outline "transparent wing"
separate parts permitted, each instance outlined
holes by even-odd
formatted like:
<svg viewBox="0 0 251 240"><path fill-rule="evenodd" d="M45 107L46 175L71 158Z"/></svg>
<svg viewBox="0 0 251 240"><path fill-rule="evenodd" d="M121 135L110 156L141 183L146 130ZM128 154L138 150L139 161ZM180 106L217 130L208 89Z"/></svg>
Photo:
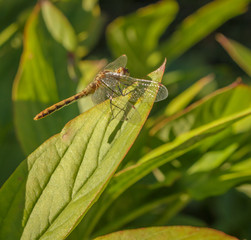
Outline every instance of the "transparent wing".
<svg viewBox="0 0 251 240"><path fill-rule="evenodd" d="M130 98L118 97L122 95L117 92L112 90L109 86L103 85L101 85L94 93L92 96L92 99L95 104L98 104L108 99L109 99L110 103L110 108L112 116L113 119L117 119L121 121L127 121L131 123L136 124L140 122L141 118L139 113L132 103L129 102ZM111 85L112 81L110 78L110 86L112 86L115 90L115 84ZM101 111L105 111L106 113L106 109L101 109Z"/></svg>
<svg viewBox="0 0 251 240"><path fill-rule="evenodd" d="M115 71L116 70L121 67L125 67L127 63L127 56L125 55L123 55L121 56L114 61L108 64L104 69L105 70Z"/></svg>
<svg viewBox="0 0 251 240"><path fill-rule="evenodd" d="M113 90L111 90L105 86L103 85L101 85L92 95L92 101L96 104L98 104L108 99L114 95L112 91Z"/></svg>
<svg viewBox="0 0 251 240"><path fill-rule="evenodd" d="M167 89L163 84L149 80L141 79L134 78L129 76L123 75L113 72L106 72L106 77L102 79L102 82L114 92L118 95L129 95L130 93L130 100L133 101L137 101L140 97L141 101L147 102L151 100L143 97L144 93L146 93L154 97L156 94L155 102L157 102L167 98L168 94L168 90Z"/></svg>

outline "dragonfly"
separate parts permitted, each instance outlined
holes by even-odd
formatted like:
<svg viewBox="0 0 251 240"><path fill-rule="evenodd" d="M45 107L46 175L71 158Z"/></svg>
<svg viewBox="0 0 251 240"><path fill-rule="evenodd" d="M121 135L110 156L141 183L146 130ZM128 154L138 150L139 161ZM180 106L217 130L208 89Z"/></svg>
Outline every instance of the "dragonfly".
<svg viewBox="0 0 251 240"><path fill-rule="evenodd" d="M163 100L168 97L168 90L163 84L151 80L141 79L131 77L127 68L126 69L127 59L127 55L122 55L114 61L110 63L101 71L97 74L92 82L80 92L49 107L37 114L34 118L35 121L43 118L67 105L71 104L77 100L92 94L92 100L94 104L98 104L108 100L110 101L110 110L113 118L118 118L122 121L138 122L140 119L140 115L133 104L139 100L146 102L151 101L147 98L143 98L145 93L149 94L155 98L155 102ZM123 96L129 97L123 100Z"/></svg>

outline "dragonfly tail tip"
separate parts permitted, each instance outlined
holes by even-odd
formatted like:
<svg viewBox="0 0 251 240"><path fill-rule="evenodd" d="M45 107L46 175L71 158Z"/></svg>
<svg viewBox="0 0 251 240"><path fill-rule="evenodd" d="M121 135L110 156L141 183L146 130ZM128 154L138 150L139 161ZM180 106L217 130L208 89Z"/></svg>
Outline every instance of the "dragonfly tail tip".
<svg viewBox="0 0 251 240"><path fill-rule="evenodd" d="M37 115L32 119L36 121L40 119L39 118Z"/></svg>

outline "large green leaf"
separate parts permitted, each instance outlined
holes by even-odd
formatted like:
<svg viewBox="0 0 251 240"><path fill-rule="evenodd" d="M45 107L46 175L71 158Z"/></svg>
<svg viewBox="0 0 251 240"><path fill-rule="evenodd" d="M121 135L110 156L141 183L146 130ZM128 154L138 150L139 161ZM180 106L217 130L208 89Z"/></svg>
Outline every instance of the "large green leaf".
<svg viewBox="0 0 251 240"><path fill-rule="evenodd" d="M231 40L227 38L223 35L222 34L218 34L217 36L217 40L225 49L237 64L250 76L251 76L251 50L237 42L233 40Z"/></svg>
<svg viewBox="0 0 251 240"><path fill-rule="evenodd" d="M69 121L73 116L77 114L77 105L73 106L67 110L68 112L61 111L57 114L43 121L37 122L33 121L34 116L45 108L62 99L75 93L74 89L77 85L72 82L67 72L67 66L68 62L66 50L52 38L45 25L41 13L40 5L37 5L27 23L25 31L24 48L18 72L15 81L13 89L15 123L18 137L26 154L30 153L46 139L60 130L68 119Z"/></svg>
<svg viewBox="0 0 251 240"><path fill-rule="evenodd" d="M154 227L138 229L128 230L118 232L96 238L94 240L120 240L139 239L146 240L144 239L163 240L169 239L182 240L184 239L189 240L202 240L200 239L207 240L237 240L237 238L227 235L222 232L213 229L203 228L198 228L187 226L172 226L170 227Z"/></svg>
<svg viewBox="0 0 251 240"><path fill-rule="evenodd" d="M0 237L4 239L16 239L18 235L22 239L32 239L36 238L45 239L60 239L64 238L69 234L98 198L108 183L120 163L135 140L147 117L154 101L154 96L148 94L149 104L142 103L138 101L135 106L141 117L140 123L134 124L127 122L120 122L115 119L111 121L110 102L106 101L99 106L91 109L77 117L66 125L61 132L48 140L29 156L17 169L1 190L0 197L1 212ZM148 76L155 81L160 81L164 71L165 63L158 69ZM8 222L15 225L15 228L9 228ZM120 97L129 100L130 95ZM128 114L133 113L136 109L132 108ZM105 112L100 111L100 106ZM18 184L13 184L18 180Z"/></svg>

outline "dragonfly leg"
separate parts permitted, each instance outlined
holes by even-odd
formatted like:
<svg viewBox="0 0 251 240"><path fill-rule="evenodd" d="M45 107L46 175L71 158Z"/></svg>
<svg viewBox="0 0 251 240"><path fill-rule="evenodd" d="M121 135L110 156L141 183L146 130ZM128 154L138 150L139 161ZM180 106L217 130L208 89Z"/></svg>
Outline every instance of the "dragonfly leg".
<svg viewBox="0 0 251 240"><path fill-rule="evenodd" d="M126 96L125 95L119 85L117 85L117 87L119 91L122 96Z"/></svg>
<svg viewBox="0 0 251 240"><path fill-rule="evenodd" d="M113 103L112 102L112 97L110 95L109 99L110 103L110 108L112 115L112 119L114 119L115 118L112 107Z"/></svg>
<svg viewBox="0 0 251 240"><path fill-rule="evenodd" d="M124 120L128 120L129 119L125 116L126 114L126 109L122 108L117 105L113 103L113 99L111 95L109 98L110 102L110 108L112 115L112 119L114 119L122 112L124 113L122 114L126 117L125 118ZM114 113L115 109L114 111L113 107L117 109L119 109L119 110L116 114Z"/></svg>

